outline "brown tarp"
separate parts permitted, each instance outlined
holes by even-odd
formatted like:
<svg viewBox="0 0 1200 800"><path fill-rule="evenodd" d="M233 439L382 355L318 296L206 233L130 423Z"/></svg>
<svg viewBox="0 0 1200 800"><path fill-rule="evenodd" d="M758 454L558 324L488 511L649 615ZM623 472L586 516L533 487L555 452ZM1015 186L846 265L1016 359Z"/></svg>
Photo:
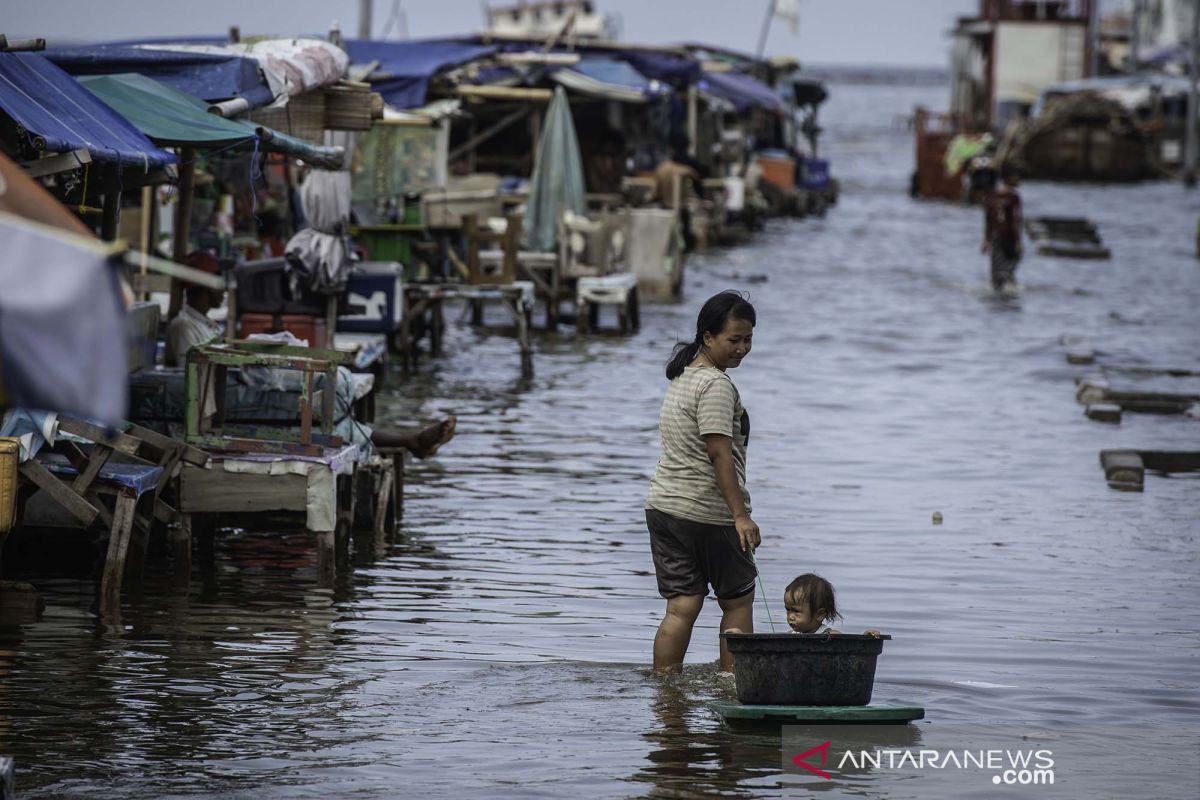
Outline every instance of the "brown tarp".
<svg viewBox="0 0 1200 800"><path fill-rule="evenodd" d="M1079 92L1054 99L1039 116L1009 127L998 153L998 162L1012 164L1026 177L1051 180L1110 181L1133 181L1151 177L1155 171L1151 143L1122 104L1092 92Z"/></svg>

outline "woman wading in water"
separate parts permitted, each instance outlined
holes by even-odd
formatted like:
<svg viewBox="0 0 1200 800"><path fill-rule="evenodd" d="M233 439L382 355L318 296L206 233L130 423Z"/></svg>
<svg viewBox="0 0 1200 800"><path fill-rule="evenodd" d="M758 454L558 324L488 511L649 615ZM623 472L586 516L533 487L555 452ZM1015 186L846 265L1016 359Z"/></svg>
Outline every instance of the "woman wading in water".
<svg viewBox="0 0 1200 800"><path fill-rule="evenodd" d="M666 612L655 637L653 660L655 671L679 670L710 584L724 615L719 630L737 628L747 633L753 630L752 606L757 572L751 554L760 542L760 530L751 517L750 497L745 487L745 454L750 424L737 390L726 372L739 366L750 350L756 317L754 307L735 291L724 291L708 299L698 315L694 341L677 345L665 373L670 381L660 414L661 452L646 501L646 517L659 592L666 600ZM721 641L721 669L732 670L732 658Z"/></svg>

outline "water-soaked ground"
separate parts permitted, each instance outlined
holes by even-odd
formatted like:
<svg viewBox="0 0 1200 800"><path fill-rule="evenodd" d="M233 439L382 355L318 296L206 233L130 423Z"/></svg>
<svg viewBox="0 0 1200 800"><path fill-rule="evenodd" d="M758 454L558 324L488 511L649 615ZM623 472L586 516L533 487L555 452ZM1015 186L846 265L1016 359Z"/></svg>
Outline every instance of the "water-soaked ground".
<svg viewBox="0 0 1200 800"><path fill-rule="evenodd" d="M766 797L779 795L783 745L778 733L731 733L706 709L707 700L733 697L732 683L715 674L717 609L705 609L682 677L661 681L647 674L650 644L660 611L640 509L655 457L663 361L708 294L727 287L747 289L760 314L753 353L733 375L755 420L748 475L764 543L757 556L777 624L783 585L800 571L817 570L835 583L847 630L877 627L893 635L879 662L874 702L923 705L928 719L905 734L925 748L1005 746L983 729L1084 737L1090 749L1055 766L1061 797L1196 797L1198 752L1184 741L1200 707L1198 686L1200 481L1148 475L1144 494L1117 493L1106 487L1096 454L1109 447L1200 449L1200 421L1128 414L1119 427L1085 419L1059 341L1063 333L1087 337L1106 364L1200 370L1200 265L1191 254L1200 198L1172 185L1093 187L1026 185L1027 214L1089 215L1114 253L1110 263L1027 257L1020 269L1021 294L1000 300L988 290L978 210L912 201L905 195L912 158L911 135L892 121L918 103L943 107L946 87L835 85L825 115L828 151L845 186L842 203L823 219L774 222L747 246L692 259L683 304L646 308L639 336L578 339L566 332L537 341L536 378L522 382L512 339L453 327L446 357L414 380L393 382L381 406L383 424L456 411L461 435L434 459L410 470L402 541L383 553L358 552L356 568L332 593L316 589L311 543L303 536L243 531L220 542L215 571L198 571L187 593L152 574L143 597L128 597L121 627L103 627L91 616L91 584L70 577L43 584L50 605L44 623L0 634L0 751L18 758L21 797ZM941 775L875 769L811 788L869 797L1033 796L1032 790L978 783L979 793L946 786ZM1137 749L1149 736L1171 746ZM760 603L756 625L770 628Z"/></svg>

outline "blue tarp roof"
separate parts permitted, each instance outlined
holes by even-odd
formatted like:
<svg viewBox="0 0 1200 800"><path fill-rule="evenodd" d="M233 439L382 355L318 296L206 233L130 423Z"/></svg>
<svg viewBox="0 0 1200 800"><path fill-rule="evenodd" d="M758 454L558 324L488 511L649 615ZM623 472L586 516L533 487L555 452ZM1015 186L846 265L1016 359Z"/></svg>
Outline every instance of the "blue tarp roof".
<svg viewBox="0 0 1200 800"><path fill-rule="evenodd" d="M733 72L705 72L699 87L731 103L740 114L755 106L774 113L783 114L787 113L787 108L781 96L770 87L754 78L744 74Z"/></svg>
<svg viewBox="0 0 1200 800"><path fill-rule="evenodd" d="M670 88L663 85L654 85L639 71L625 61L591 55L582 56L579 63L568 68L597 81L638 90L647 95L661 94Z"/></svg>
<svg viewBox="0 0 1200 800"><path fill-rule="evenodd" d="M380 93L388 104L397 108L413 108L425 105L429 79L440 70L492 55L497 51L497 47L442 40L425 40L396 42L350 39L344 43L352 64L360 65L378 61L378 66L368 78L372 89Z"/></svg>
<svg viewBox="0 0 1200 800"><path fill-rule="evenodd" d="M678 89L687 87L697 82L701 77L701 67L699 62L693 59L660 52L633 49L612 51L612 56L620 59L628 63L647 78L664 82Z"/></svg>
<svg viewBox="0 0 1200 800"><path fill-rule="evenodd" d="M86 148L96 161L115 162L127 167L150 168L160 167L176 162L175 155L158 148L130 123L89 92L63 71L40 55L25 53L0 53L0 109L24 128L29 144L36 149L51 152L65 152Z"/></svg>
<svg viewBox="0 0 1200 800"><path fill-rule="evenodd" d="M274 99L255 59L240 56L166 50L116 45L93 46L49 49L42 54L71 75L101 75L133 72L147 76L178 90L209 102L243 97L253 108L267 105Z"/></svg>

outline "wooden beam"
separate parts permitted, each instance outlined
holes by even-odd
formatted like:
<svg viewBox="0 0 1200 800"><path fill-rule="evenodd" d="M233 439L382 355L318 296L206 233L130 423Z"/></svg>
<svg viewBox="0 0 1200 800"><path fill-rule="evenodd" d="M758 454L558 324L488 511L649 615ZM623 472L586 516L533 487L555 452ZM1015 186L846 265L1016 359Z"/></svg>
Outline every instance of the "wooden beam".
<svg viewBox="0 0 1200 800"><path fill-rule="evenodd" d="M18 470L21 475L42 490L47 492L51 498L85 525L90 525L99 513L98 509L83 498L71 491L67 485L48 471L40 462L31 459L23 463Z"/></svg>
<svg viewBox="0 0 1200 800"><path fill-rule="evenodd" d="M60 416L59 421L60 430L119 451L129 455L136 455L141 444L137 439L122 432L111 432L95 424L69 416Z"/></svg>
<svg viewBox="0 0 1200 800"><path fill-rule="evenodd" d="M30 177L35 178L66 171L74 170L91 162L92 156L88 150L82 148L70 152L25 162L20 165Z"/></svg>
<svg viewBox="0 0 1200 800"><path fill-rule="evenodd" d="M512 100L530 102L541 102L548 103L552 98L553 94L551 90L539 88L509 87L485 85L478 86L470 85L463 85L455 88L455 93L462 97L470 99L497 100Z"/></svg>
<svg viewBox="0 0 1200 800"><path fill-rule="evenodd" d="M530 112L531 107L523 107L502 118L498 122L486 129L481 133L474 135L450 153L448 160L453 161L470 151L497 134Z"/></svg>

